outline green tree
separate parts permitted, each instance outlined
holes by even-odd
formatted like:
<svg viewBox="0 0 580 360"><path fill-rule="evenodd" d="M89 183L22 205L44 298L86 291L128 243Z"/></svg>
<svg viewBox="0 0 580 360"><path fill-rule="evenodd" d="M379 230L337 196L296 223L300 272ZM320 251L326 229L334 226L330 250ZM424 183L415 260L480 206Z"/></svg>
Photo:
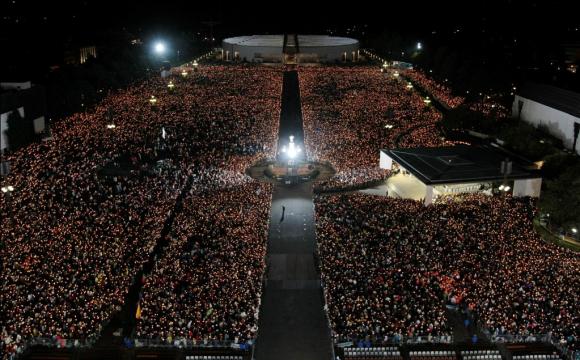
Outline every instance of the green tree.
<svg viewBox="0 0 580 360"><path fill-rule="evenodd" d="M544 160L544 164L542 168L543 176L546 179L554 179L571 167L578 166L579 161L573 156L565 153L557 153L546 156Z"/></svg>
<svg viewBox="0 0 580 360"><path fill-rule="evenodd" d="M546 186L540 198L540 209L545 213L549 213L552 223L565 227L578 226L580 223L580 164L569 168L560 175L557 179L546 181Z"/></svg>

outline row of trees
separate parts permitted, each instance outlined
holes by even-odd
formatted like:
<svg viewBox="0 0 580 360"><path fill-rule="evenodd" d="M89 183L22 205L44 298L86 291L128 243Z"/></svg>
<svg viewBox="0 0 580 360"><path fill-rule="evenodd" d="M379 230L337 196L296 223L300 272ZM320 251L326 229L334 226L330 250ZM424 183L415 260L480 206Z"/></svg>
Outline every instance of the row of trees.
<svg viewBox="0 0 580 360"><path fill-rule="evenodd" d="M540 208L543 214L549 214L550 223L560 225L564 230L580 226L580 161L577 156L565 154L553 154L546 157L543 168L544 178L544 187L540 201Z"/></svg>
<svg viewBox="0 0 580 360"><path fill-rule="evenodd" d="M515 119L504 119L500 127L495 116L488 116L461 106L445 113L441 123L444 130L449 134L459 131L471 130L487 134L504 141L507 148L533 161L543 162L542 175L544 180L542 193L539 204L542 214L548 214L552 225L560 226L564 229L580 226L580 160L578 156L562 152L562 141L549 135L547 129L537 129L526 123L520 122Z"/></svg>

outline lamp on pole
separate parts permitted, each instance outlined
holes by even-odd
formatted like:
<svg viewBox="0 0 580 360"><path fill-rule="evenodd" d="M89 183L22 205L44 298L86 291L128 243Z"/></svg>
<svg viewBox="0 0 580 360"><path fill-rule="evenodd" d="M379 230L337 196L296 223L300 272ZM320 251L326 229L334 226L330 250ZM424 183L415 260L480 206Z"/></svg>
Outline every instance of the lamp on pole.
<svg viewBox="0 0 580 360"><path fill-rule="evenodd" d="M10 185L8 185L0 188L1 191L4 195L5 193L7 197L10 198L11 194L14 190L14 187Z"/></svg>
<svg viewBox="0 0 580 360"><path fill-rule="evenodd" d="M501 162L500 171L503 176L503 181L502 185L499 186L499 190L504 191L504 193L507 193L511 188L507 183L507 178L512 172L512 161L510 161L508 157L505 160Z"/></svg>

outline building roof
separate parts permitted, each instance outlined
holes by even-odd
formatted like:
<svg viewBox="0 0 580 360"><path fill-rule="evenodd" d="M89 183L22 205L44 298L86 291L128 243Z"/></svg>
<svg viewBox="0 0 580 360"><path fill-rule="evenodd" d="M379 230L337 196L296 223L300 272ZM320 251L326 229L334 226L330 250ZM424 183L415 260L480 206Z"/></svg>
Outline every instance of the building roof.
<svg viewBox="0 0 580 360"><path fill-rule="evenodd" d="M580 118L580 93L577 93L548 85L530 83L526 83L518 94L520 96L566 113L576 117Z"/></svg>
<svg viewBox="0 0 580 360"><path fill-rule="evenodd" d="M505 178L501 171L501 162L508 157L512 163L512 173L506 177L510 180L517 179L536 178L540 177L539 171L532 169L531 164L527 164L515 159L499 149L491 146L477 146L460 145L451 147L429 148L416 148L381 150L424 183L428 185L433 185L449 183L461 183L491 181L501 181Z"/></svg>
<svg viewBox="0 0 580 360"><path fill-rule="evenodd" d="M241 36L229 38L224 39L223 42L227 44L242 46L267 47L273 47L282 49L284 40L284 35L253 35L249 36Z"/></svg>
<svg viewBox="0 0 580 360"><path fill-rule="evenodd" d="M325 35L298 35L298 43L300 47L329 47L358 44L358 40L351 38L341 37L337 37Z"/></svg>
<svg viewBox="0 0 580 360"><path fill-rule="evenodd" d="M277 47L282 48L284 44L284 35L252 35L250 36L242 36L227 38L223 40L223 43L231 45L262 47ZM333 47L338 46L358 44L358 40L344 37L336 37L325 35L298 35L298 47Z"/></svg>

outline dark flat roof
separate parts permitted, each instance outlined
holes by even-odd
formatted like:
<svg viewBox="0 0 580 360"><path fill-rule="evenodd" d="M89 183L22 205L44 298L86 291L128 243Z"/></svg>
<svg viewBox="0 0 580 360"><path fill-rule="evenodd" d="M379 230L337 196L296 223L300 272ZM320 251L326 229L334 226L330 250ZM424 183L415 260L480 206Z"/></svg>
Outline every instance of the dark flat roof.
<svg viewBox="0 0 580 360"><path fill-rule="evenodd" d="M531 163L524 163L511 157L500 149L490 146L477 146L459 145L450 147L430 148L413 148L381 150L424 183L428 185L433 184L458 183L489 181L501 181L505 178L501 171L501 162L508 157L512 163L512 173L506 178L510 180L516 179L537 178L541 177L539 171L531 168Z"/></svg>
<svg viewBox="0 0 580 360"><path fill-rule="evenodd" d="M577 93L548 85L530 83L526 83L518 94L522 97L529 99L550 107L580 118L580 93Z"/></svg>

